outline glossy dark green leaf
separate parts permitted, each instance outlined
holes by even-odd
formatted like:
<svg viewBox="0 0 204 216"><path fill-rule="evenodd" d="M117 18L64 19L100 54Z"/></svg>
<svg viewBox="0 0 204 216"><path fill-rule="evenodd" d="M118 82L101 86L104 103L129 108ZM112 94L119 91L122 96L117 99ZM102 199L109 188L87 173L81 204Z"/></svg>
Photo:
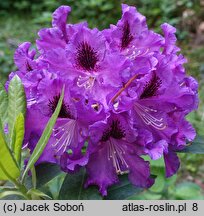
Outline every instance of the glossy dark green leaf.
<svg viewBox="0 0 204 216"><path fill-rule="evenodd" d="M22 180L24 179L27 173L36 162L38 160L42 153L45 147L48 142L53 130L55 124L61 109L62 103L64 96L64 88L63 88L58 104L55 110L55 111L47 124L45 129L44 129L43 133L38 142L30 158L22 176Z"/></svg>
<svg viewBox="0 0 204 216"><path fill-rule="evenodd" d="M85 190L84 185L86 178L86 174L85 169L81 169L80 171L75 174L67 174L62 185L59 195L59 199L62 200L101 200L102 198L99 193L97 188L94 186L92 186L86 189Z"/></svg>
<svg viewBox="0 0 204 216"><path fill-rule="evenodd" d="M14 132L14 127L16 120L20 113L22 113L25 117L26 107L26 99L23 85L22 84L21 79L16 75L15 75L10 82L9 86L8 95L8 119L9 131L10 143L10 147L13 148L14 146L14 142L15 142L13 138Z"/></svg>
<svg viewBox="0 0 204 216"><path fill-rule="evenodd" d="M200 136L198 136L193 142L193 143L189 145L184 149L182 151L178 151L178 153L189 153L200 154L204 154L204 137Z"/></svg>
<svg viewBox="0 0 204 216"><path fill-rule="evenodd" d="M109 188L108 192L108 196L104 198L106 199L109 200L123 200L127 199L132 196L142 192L143 189L136 187L132 185L128 178L128 175L123 175L119 177L120 181L120 183L113 186Z"/></svg>
<svg viewBox="0 0 204 216"><path fill-rule="evenodd" d="M47 194L55 200L58 199L60 190L65 178L66 174L67 173L61 172L60 174L50 181L43 187L40 188L40 190Z"/></svg>
<svg viewBox="0 0 204 216"><path fill-rule="evenodd" d="M59 166L55 164L51 164L50 162L50 164L46 163L47 164L41 164L37 166L36 167L37 186L37 188L39 188L45 185L46 184L61 173L62 173L62 172Z"/></svg>

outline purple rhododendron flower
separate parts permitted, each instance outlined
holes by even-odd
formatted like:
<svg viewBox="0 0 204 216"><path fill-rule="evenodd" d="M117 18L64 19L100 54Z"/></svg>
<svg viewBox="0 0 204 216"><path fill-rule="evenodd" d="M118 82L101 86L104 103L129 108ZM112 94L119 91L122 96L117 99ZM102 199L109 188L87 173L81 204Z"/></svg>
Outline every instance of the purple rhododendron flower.
<svg viewBox="0 0 204 216"><path fill-rule="evenodd" d="M177 172L180 163L175 151L183 149L188 141L192 141L196 135L195 130L185 118L189 113L198 108L198 82L193 78L186 75L184 65L186 59L177 52L181 50L176 45L175 28L167 23L161 25L163 36L148 29L146 18L137 11L135 7L122 4L122 16L115 26L110 24L110 28L100 31L96 28L90 29L86 22L75 24L67 24L67 19L71 11L69 6L60 6L53 14L52 27L43 29L39 31L37 42L38 56L35 49L30 49L31 44L27 42L20 45L15 53L14 58L18 71L10 73L10 79L16 74L20 77L24 85L27 99L26 131L25 135L24 146L33 151L49 119L54 112L58 103L63 86L65 87L65 93L61 109L50 139L37 164L47 162L59 164L63 171L71 173L77 172L81 167L85 167L87 172L85 187L92 185L97 185L101 194L106 197L108 187L119 182L118 175L128 174L129 179L132 184L138 187L149 188L154 182L151 176L150 162L143 159L144 154L149 156L149 160L156 160L163 157L166 169L166 176L170 177Z"/></svg>

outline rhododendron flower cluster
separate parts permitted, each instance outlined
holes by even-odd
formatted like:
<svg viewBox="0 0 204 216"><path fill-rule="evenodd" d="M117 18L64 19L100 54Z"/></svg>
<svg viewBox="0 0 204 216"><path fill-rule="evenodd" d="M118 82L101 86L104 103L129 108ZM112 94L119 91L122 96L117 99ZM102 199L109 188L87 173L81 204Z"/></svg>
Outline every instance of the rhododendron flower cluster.
<svg viewBox="0 0 204 216"><path fill-rule="evenodd" d="M175 152L183 149L188 141L192 141L196 134L190 123L185 119L186 115L198 107L198 98L197 94L198 86L196 79L186 75L183 65L187 60L179 53L180 49L176 45L175 28L167 23L161 24L162 35L156 33L148 28L145 17L138 12L135 7L122 4L122 17L115 25L111 24L109 29L99 30L97 28L91 29L86 22L75 24L68 24L67 19L71 11L70 6L61 6L53 14L52 27L42 29L38 32L39 37L36 42L38 52L31 48L31 44L27 42L21 44L15 52L14 59L18 70L10 74L10 79L16 74L20 77L25 88L27 103L26 130L24 146L33 151L49 119L55 110L63 87L66 89L61 109L50 139L37 164L47 162L59 164L62 170L69 173L77 172L81 167L85 167L87 174L85 186L97 185L101 194L106 197L108 187L119 182L118 175L127 174L132 184L138 187L149 188L154 182L150 170L150 162L143 159L144 154L149 156L150 160L156 160L163 157L166 169L166 176L169 177L176 173L179 167L179 160Z"/></svg>

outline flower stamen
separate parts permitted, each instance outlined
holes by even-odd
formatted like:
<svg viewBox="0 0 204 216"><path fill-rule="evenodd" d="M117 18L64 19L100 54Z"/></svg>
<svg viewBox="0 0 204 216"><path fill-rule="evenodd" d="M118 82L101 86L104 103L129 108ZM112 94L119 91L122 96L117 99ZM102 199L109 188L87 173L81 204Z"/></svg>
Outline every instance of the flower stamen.
<svg viewBox="0 0 204 216"><path fill-rule="evenodd" d="M156 129L160 130L164 130L167 126L165 122L164 118L158 118L153 115L158 112L156 109L154 109L138 104L140 103L135 103L134 106L134 108L137 113L141 118L146 125L149 125L155 128Z"/></svg>
<svg viewBox="0 0 204 216"><path fill-rule="evenodd" d="M122 147L122 146L118 144L114 144L110 138L108 145L108 160L112 160L113 161L113 165L115 169L117 174L124 174L128 172L129 167L125 159L124 160L125 151Z"/></svg>
<svg viewBox="0 0 204 216"><path fill-rule="evenodd" d="M64 153L67 149L73 142L72 142L75 136L78 136L76 135L77 127L76 120L70 119L72 120L68 120L68 122L61 126L55 129L53 129L54 135L55 139L56 137L56 142L53 144L52 145L55 149L56 147L56 152L60 152L63 147L63 151ZM78 143L74 143L74 148L77 144Z"/></svg>

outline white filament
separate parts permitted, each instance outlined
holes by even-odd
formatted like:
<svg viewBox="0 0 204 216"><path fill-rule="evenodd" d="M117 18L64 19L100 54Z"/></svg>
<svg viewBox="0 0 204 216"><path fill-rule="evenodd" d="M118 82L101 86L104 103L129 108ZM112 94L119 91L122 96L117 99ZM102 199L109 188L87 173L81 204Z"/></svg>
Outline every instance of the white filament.
<svg viewBox="0 0 204 216"><path fill-rule="evenodd" d="M124 156L125 152L121 145L118 144L114 144L110 138L108 145L108 160L111 160L112 158L114 168L115 168L117 174L123 174L128 172L128 169L129 167L126 161L125 160L123 154ZM126 171L122 171L121 166L121 164L126 167L127 170Z"/></svg>
<svg viewBox="0 0 204 216"><path fill-rule="evenodd" d="M137 57L141 57L147 54L149 50L149 48L138 48L133 45L134 46L132 46L129 48L125 49L124 54L128 58L132 60L133 60Z"/></svg>
<svg viewBox="0 0 204 216"><path fill-rule="evenodd" d="M143 106L138 103L135 103L134 108L134 109L141 118L146 125L150 125L156 129L160 130L164 130L166 127L166 126L165 122L163 118L158 118L154 117L154 114L158 112L157 110L149 108L150 107Z"/></svg>
<svg viewBox="0 0 204 216"><path fill-rule="evenodd" d="M70 119L68 122L61 126L55 129L53 129L54 135L55 139L56 137L56 142L51 146L55 147L57 152L59 152L63 147L63 152L67 150L67 147L71 145L73 140L77 140L75 139L77 136L77 124L76 120L74 120ZM77 143L74 143L74 145L77 145Z"/></svg>

